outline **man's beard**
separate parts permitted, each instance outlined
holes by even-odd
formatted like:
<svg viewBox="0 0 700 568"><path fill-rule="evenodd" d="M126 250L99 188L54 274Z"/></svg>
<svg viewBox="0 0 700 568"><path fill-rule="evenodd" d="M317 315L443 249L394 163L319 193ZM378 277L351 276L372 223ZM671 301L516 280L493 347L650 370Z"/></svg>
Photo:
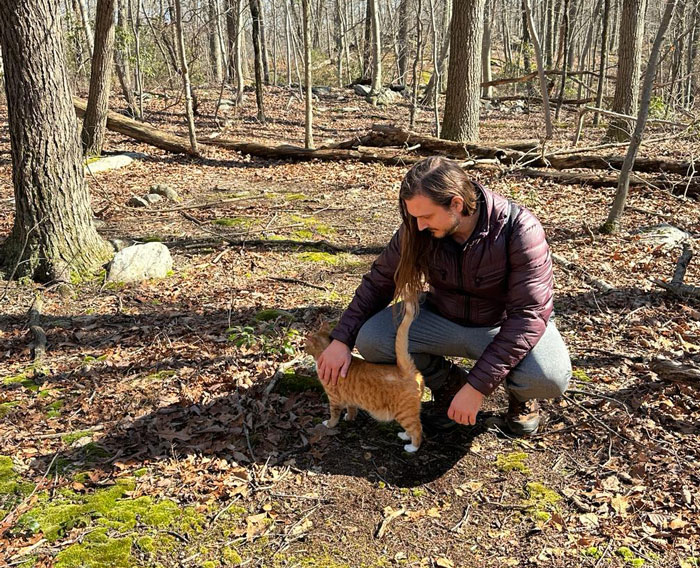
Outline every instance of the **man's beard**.
<svg viewBox="0 0 700 568"><path fill-rule="evenodd" d="M434 231L432 229L431 232L433 238L444 239L454 234L458 229L460 224L460 220L455 216L453 216L453 223L449 229L445 230L444 235L440 237L436 236Z"/></svg>

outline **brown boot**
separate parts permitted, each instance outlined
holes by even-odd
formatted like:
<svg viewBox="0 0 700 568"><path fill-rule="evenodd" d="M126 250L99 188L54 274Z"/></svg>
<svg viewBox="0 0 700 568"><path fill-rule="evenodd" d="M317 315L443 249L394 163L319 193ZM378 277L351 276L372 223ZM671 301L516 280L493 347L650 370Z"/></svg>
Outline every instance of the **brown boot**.
<svg viewBox="0 0 700 568"><path fill-rule="evenodd" d="M533 434L537 431L540 421L540 407L537 399L532 399L525 401L520 401L508 390L509 407L505 415L505 423L509 431L516 436L525 436Z"/></svg>
<svg viewBox="0 0 700 568"><path fill-rule="evenodd" d="M448 431L456 427L457 423L450 419L447 415L449 408L454 397L457 393L467 382L467 378L468 372L457 365L452 364L448 371L446 380L441 388L435 388L431 389L433 396L433 403L431 407L424 407L424 412L422 412L422 420L424 424L429 430L438 431Z"/></svg>

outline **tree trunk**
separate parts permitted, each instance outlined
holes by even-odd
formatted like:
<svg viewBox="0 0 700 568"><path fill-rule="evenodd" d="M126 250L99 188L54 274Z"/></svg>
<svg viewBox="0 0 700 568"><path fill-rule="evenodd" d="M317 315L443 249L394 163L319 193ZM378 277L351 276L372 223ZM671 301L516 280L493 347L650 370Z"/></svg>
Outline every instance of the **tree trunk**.
<svg viewBox="0 0 700 568"><path fill-rule="evenodd" d="M115 35L114 61L117 74L122 90L123 95L126 101L129 114L135 118L141 118L139 112L134 95L134 91L131 79L130 58L130 51L127 38L128 38L127 21L124 2L126 0L117 0L117 25Z"/></svg>
<svg viewBox="0 0 700 568"><path fill-rule="evenodd" d="M140 0L136 0L136 7L135 14L132 13L131 19L135 43L135 61L136 65L134 70L136 91L138 98L138 114L140 119L144 119L143 106L143 86L141 62L140 37Z"/></svg>
<svg viewBox="0 0 700 568"><path fill-rule="evenodd" d="M609 215L603 227L604 232L612 233L616 231L625 206L629 189L630 175L642 138L647 119L660 48L673 13L677 0L667 0L664 13L650 54L644 81L642 99L636 124L620 174L617 192Z"/></svg>
<svg viewBox="0 0 700 568"><path fill-rule="evenodd" d="M381 92L382 86L382 70L381 47L381 30L379 6L378 0L369 0L371 8L372 24L372 79L370 92L370 96L376 96Z"/></svg>
<svg viewBox="0 0 700 568"><path fill-rule="evenodd" d="M539 40L537 34L528 0L523 0L523 6L525 13L536 58L544 109L546 128L546 140L552 139L553 131L546 77L544 71L544 64Z"/></svg>
<svg viewBox="0 0 700 568"><path fill-rule="evenodd" d="M258 0L258 13L259 19L260 41L261 54L263 69L263 77L265 85L270 85L269 69L267 49L264 8L263 4Z"/></svg>
<svg viewBox="0 0 700 568"><path fill-rule="evenodd" d="M94 38L91 26L86 0L76 0L80 15L90 57L92 58L94 50Z"/></svg>
<svg viewBox="0 0 700 568"><path fill-rule="evenodd" d="M437 68L431 76L426 87L422 104L428 105L434 98L434 91L436 88L436 81L437 77L443 78L444 74L443 72L449 51L450 44L451 16L452 0L447 0L444 7L443 16L443 24L441 27L443 31L443 41L441 47ZM441 85L445 82L441 80ZM438 95L442 94L438 91Z"/></svg>
<svg viewBox="0 0 700 568"><path fill-rule="evenodd" d="M101 154L106 132L107 113L109 106L109 97L111 90L111 81L115 31L114 15L116 0L98 0L96 12L96 34L92 61L89 92L87 108L82 127L81 136L83 151L85 156L95 156Z"/></svg>
<svg viewBox="0 0 700 568"><path fill-rule="evenodd" d="M263 124L267 123L264 110L263 93L263 73L262 50L260 32L260 0L248 0L252 18L252 36L254 52L255 75L256 87L256 99L258 111L257 118Z"/></svg>
<svg viewBox="0 0 700 568"><path fill-rule="evenodd" d="M191 85L184 40L184 35L182 25L181 0L174 0L175 6L175 14L176 36L179 57L185 97L186 116L191 147L193 155L198 153L195 127Z"/></svg>
<svg viewBox="0 0 700 568"><path fill-rule="evenodd" d="M562 55L561 59L562 63L562 77L559 94L559 101L557 105L555 116L556 120L558 120L562 103L564 97L566 82L570 30L569 19L569 0L564 0L563 9L563 17L561 38L562 46L561 51Z"/></svg>
<svg viewBox="0 0 700 568"><path fill-rule="evenodd" d="M491 68L491 22L492 4L495 0L485 0L484 15L484 29L481 52L482 70L482 82L486 82L491 81L492 77ZM482 96L487 97L493 96L493 88L489 86L482 87Z"/></svg>
<svg viewBox="0 0 700 568"><path fill-rule="evenodd" d="M305 93L305 148L310 149L314 148L313 134L312 127L313 122L312 101L311 51L311 44L310 31L311 19L310 0L302 0L303 16L304 65Z"/></svg>
<svg viewBox="0 0 700 568"><path fill-rule="evenodd" d="M604 0L602 27L601 54L597 88L596 105L597 108L602 108L603 97L605 82L605 70L607 66L608 52L609 10L610 12L610 0ZM593 120L593 125L599 125L600 113L595 113Z"/></svg>
<svg viewBox="0 0 700 568"><path fill-rule="evenodd" d="M645 13L647 0L623 0L623 6L620 27L617 78L612 110L623 114L636 115L639 97L639 88ZM606 139L621 141L629 140L633 125L625 119L612 119L609 124L606 135Z"/></svg>
<svg viewBox="0 0 700 568"><path fill-rule="evenodd" d="M236 104L240 106L243 102L244 90L244 80L242 60L242 39L243 35L242 16L243 7L242 0L228 0L229 10L227 21L227 25L229 36L229 61L231 62L230 79L235 77L236 85Z"/></svg>
<svg viewBox="0 0 700 568"><path fill-rule="evenodd" d="M524 70L526 74L531 72L530 46L531 42L529 30L526 19L526 16L524 4L524 0L521 0L521 7L522 29L523 27L521 48L523 55L523 60Z"/></svg>
<svg viewBox="0 0 700 568"><path fill-rule="evenodd" d="M399 20L398 25L398 71L399 75L398 80L398 85L406 85L406 78L409 53L408 36L408 14L409 0L400 0L398 15Z"/></svg>
<svg viewBox="0 0 700 568"><path fill-rule="evenodd" d="M94 228L89 197L83 174L82 156L76 118L73 110L66 70L59 13L52 0L4 0L0 5L0 46L3 57L13 171L13 182L16 211L12 231L0 248L0 257L10 276L28 276L40 281L70 281L71 274L85 272L101 266L111 256L111 248L103 241Z"/></svg>
<svg viewBox="0 0 700 568"><path fill-rule="evenodd" d="M291 78L292 58L291 58L290 19L289 11L288 0L284 0L285 4L285 31L286 53L286 69L287 87L291 87Z"/></svg>
<svg viewBox="0 0 700 568"><path fill-rule="evenodd" d="M416 53L413 61L412 70L412 89L411 104L409 118L409 129L413 129L417 108L417 96L420 79L418 75L418 63L421 58L423 46L422 45L422 0L416 0Z"/></svg>
<svg viewBox="0 0 700 568"><path fill-rule="evenodd" d="M483 16L484 0L455 0L453 10L451 32L451 50L453 54L461 54L450 58L442 135L445 138L458 141L474 141L478 139L480 107L480 88L481 76L480 55L483 31Z"/></svg>
<svg viewBox="0 0 700 568"><path fill-rule="evenodd" d="M219 84L223 81L223 73L222 54L219 41L219 28L218 24L219 16L219 4L218 0L209 0L208 6L209 14L209 39L212 67L214 74L215 81Z"/></svg>
<svg viewBox="0 0 700 568"><path fill-rule="evenodd" d="M362 75L361 79L364 80L369 79L371 74L372 32L372 4L374 0L366 0L366 10L364 26L364 39L362 57Z"/></svg>

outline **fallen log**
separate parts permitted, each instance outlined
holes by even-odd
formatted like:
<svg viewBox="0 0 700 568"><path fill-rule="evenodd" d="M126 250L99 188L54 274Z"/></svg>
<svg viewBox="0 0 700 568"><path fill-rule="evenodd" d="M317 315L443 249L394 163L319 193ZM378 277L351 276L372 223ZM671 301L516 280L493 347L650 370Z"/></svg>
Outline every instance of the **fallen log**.
<svg viewBox="0 0 700 568"><path fill-rule="evenodd" d="M498 102L523 100L530 102L542 103L543 99L541 97L522 95L510 95L508 96L481 97L482 100L486 100ZM594 98L584 98L582 99L550 99L550 103L558 103L572 105L576 105L587 104L594 101Z"/></svg>
<svg viewBox="0 0 700 568"><path fill-rule="evenodd" d="M254 156L271 159L292 159L302 161L318 159L326 161L341 160L356 160L366 162L383 162L391 165L410 164L420 161L424 157L402 148L390 150L376 147L338 148L333 147L321 148L313 150L287 144L272 146L251 142L243 142L230 139L206 137L201 139L205 144L216 146Z"/></svg>
<svg viewBox="0 0 700 568"><path fill-rule="evenodd" d="M700 369L691 365L672 361L662 356L657 356L649 365L650 370L657 374L660 379L667 381L700 386Z"/></svg>
<svg viewBox="0 0 700 568"><path fill-rule="evenodd" d="M477 144L457 142L420 134L412 131L407 131L391 125L374 124L370 133L360 138L365 146L375 145L388 146L409 146L420 145L420 149L432 153L438 153L453 158L462 159L474 157L500 160L511 164L524 156L522 151L509 148L505 145L499 148L495 147L482 146ZM529 147L531 150L537 146L534 142L516 142L519 148Z"/></svg>
<svg viewBox="0 0 700 568"><path fill-rule="evenodd" d="M559 170L580 168L609 170L611 169L620 170L625 156L603 156L579 154L580 155L556 156L547 156L543 159L538 159L527 164L532 167L549 167ZM695 167L691 162L687 162L660 158L636 158L633 168L634 172L663 172L685 176L689 176L694 173Z"/></svg>
<svg viewBox="0 0 700 568"><path fill-rule="evenodd" d="M529 177L543 179L562 184L575 185L587 185L598 188L605 187L617 187L619 179L617 174L569 172L547 170L532 168L522 168L512 172L512 176ZM688 183L671 181L666 178L651 178L647 179L636 176L631 176L630 187L638 187L655 186L670 189L675 194L685 194L696 199L700 199L700 182L693 180Z"/></svg>
<svg viewBox="0 0 700 568"><path fill-rule="evenodd" d="M198 154L193 152L189 140L166 132L144 123L129 118L109 110L107 120L107 128L112 131L116 132L173 153L182 153L196 156ZM87 102L77 97L73 97L74 108L78 117L82 118L86 110Z"/></svg>

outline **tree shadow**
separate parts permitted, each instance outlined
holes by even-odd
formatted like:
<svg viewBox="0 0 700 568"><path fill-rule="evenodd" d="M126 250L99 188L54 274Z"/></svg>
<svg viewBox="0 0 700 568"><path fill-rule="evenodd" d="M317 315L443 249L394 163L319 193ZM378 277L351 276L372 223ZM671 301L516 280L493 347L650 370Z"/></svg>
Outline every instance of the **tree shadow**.
<svg viewBox="0 0 700 568"><path fill-rule="evenodd" d="M274 378L281 353L245 359L238 350L216 348L219 342L227 343L226 331L230 323L244 325L255 322L260 309L253 307L229 313L223 310L191 314L172 305L166 312L161 305L156 312L136 315L47 317L41 321L49 335L49 346L61 344L61 356L92 354L88 363L43 378L42 389L60 389L65 393L65 412L80 410L84 418L70 421L70 428L94 431L90 444L61 450L53 467L56 473L70 477L74 472L99 470L108 476L116 475L124 463L133 468L192 455L216 457L240 465L291 465L302 470L371 479L402 487L420 485L441 477L467 453L478 429L459 429L451 434L433 435L429 431L418 454L406 454L397 423L378 423L362 412L355 422L344 422L331 431L321 423L328 418L328 404L308 358L296 366L298 376ZM158 335L180 345L190 337L199 341L200 348L183 351L163 349L154 356L143 356L143 363L130 358L120 365L98 360L98 354L152 345ZM336 317L339 310L318 306L284 309L300 329L315 329L318 320ZM32 469L37 476L46 472L56 453L47 450L33 461ZM252 386L235 378L229 369L243 366L252 370ZM0 315L0 327L23 325L19 319ZM87 410L83 402L93 391L98 393L94 406ZM148 403L129 404L129 397L146 397ZM122 409L105 405L105 400L124 405ZM0 392L21 387L0 384ZM286 325L287 315L280 315L280 326Z"/></svg>

